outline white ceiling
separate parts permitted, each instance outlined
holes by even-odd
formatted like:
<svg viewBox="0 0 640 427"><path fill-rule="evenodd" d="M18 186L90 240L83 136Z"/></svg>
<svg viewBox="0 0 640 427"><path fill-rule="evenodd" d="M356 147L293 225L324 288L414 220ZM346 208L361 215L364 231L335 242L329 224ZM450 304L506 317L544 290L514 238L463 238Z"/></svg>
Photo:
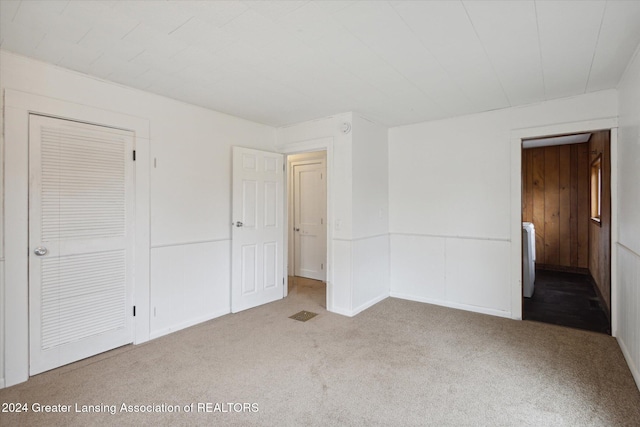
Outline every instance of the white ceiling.
<svg viewBox="0 0 640 427"><path fill-rule="evenodd" d="M393 126L531 103L615 87L640 42L640 1L193 1L70 1L0 0L0 48L126 85L266 124L280 126L351 110L383 124Z"/></svg>
<svg viewBox="0 0 640 427"><path fill-rule="evenodd" d="M584 133L582 134L578 134L559 136L550 137L544 138L536 138L523 140L522 145L524 149L530 148L534 148L550 146L563 145L582 143L588 142L591 136L591 133Z"/></svg>

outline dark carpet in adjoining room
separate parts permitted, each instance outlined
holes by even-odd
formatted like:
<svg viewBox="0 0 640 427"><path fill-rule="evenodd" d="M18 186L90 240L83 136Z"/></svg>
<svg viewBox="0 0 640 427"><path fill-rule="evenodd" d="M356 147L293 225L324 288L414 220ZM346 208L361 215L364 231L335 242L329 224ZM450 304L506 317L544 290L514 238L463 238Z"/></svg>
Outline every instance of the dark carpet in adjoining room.
<svg viewBox="0 0 640 427"><path fill-rule="evenodd" d="M597 332L611 334L609 318L588 276L583 274L545 270L536 270L535 291L532 298L524 298L523 311L524 320L530 320Z"/></svg>

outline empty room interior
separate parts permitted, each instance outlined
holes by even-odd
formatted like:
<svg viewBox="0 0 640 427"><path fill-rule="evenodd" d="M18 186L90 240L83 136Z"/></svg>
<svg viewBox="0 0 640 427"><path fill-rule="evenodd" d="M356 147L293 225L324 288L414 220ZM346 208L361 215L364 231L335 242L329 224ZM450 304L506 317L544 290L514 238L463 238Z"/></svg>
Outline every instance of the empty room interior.
<svg viewBox="0 0 640 427"><path fill-rule="evenodd" d="M640 415L640 1L160 1L0 0L0 188L0 425L638 425Z"/></svg>

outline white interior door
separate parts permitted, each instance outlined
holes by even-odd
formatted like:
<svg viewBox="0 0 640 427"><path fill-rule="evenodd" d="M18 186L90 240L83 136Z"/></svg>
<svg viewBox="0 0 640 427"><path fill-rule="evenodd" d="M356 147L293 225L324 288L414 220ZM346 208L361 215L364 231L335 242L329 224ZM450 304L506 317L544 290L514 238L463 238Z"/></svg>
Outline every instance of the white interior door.
<svg viewBox="0 0 640 427"><path fill-rule="evenodd" d="M279 154L233 146L232 221L232 312L237 312L283 298L284 284L284 276L283 245L284 241L283 156Z"/></svg>
<svg viewBox="0 0 640 427"><path fill-rule="evenodd" d="M326 187L324 163L319 162L310 164L294 165L293 170L294 181L293 185L294 199L294 271L296 276L304 277L319 280L326 280L325 266L326 262Z"/></svg>
<svg viewBox="0 0 640 427"><path fill-rule="evenodd" d="M129 343L133 341L133 308L132 304L133 282L133 162L132 155L134 135L130 132L30 114L29 123L29 305L30 327L30 375L36 374Z"/></svg>

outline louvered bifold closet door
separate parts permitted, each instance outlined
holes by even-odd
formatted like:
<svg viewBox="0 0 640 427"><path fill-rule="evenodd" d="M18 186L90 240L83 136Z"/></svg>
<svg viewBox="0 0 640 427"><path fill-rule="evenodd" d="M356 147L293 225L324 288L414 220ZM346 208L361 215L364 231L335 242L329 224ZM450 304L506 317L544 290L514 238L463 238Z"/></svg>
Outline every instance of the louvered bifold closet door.
<svg viewBox="0 0 640 427"><path fill-rule="evenodd" d="M29 150L30 154L29 238L30 242L29 268L30 306L30 375L53 368L132 342L133 168L131 155L135 136L131 132L30 114Z"/></svg>

